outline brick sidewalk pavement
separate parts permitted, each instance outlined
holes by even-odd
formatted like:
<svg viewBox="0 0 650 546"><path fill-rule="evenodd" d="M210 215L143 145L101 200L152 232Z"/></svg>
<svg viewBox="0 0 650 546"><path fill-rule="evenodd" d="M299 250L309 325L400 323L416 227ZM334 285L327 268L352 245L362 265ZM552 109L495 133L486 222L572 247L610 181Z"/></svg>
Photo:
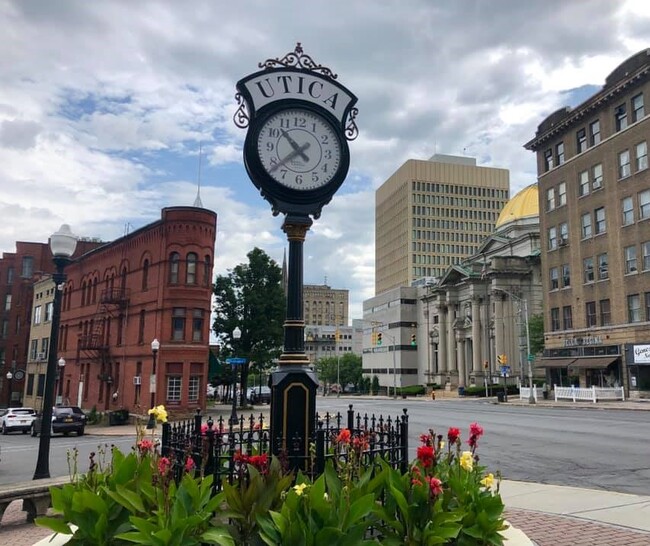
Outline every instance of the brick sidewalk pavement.
<svg viewBox="0 0 650 546"><path fill-rule="evenodd" d="M539 546L650 546L650 533L611 525L604 524L578 518L518 509L506 509L506 517L511 524L521 530L533 541Z"/></svg>

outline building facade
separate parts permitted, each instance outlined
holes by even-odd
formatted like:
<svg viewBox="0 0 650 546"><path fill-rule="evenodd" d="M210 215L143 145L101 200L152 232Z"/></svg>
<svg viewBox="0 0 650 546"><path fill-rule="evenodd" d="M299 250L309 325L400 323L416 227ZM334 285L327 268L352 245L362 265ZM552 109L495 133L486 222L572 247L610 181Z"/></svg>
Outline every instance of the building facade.
<svg viewBox="0 0 650 546"><path fill-rule="evenodd" d="M391 289L410 285L418 279L425 277L439 278L449 267L474 254L485 237L492 233L496 221L509 196L509 172L505 169L478 167L474 158L442 155L438 154L427 160L408 160L377 190L375 208L375 294L379 295Z"/></svg>
<svg viewBox="0 0 650 546"><path fill-rule="evenodd" d="M382 387L436 384L452 388L481 385L501 380L501 366L496 355L506 355L511 383L528 377L529 370L527 318L542 312L538 199L537 185L532 185L524 189L508 202L499 215L494 232L482 242L473 256L449 267L436 282L389 290L364 302L364 327L363 373L368 376L377 375ZM382 332L381 345L376 339Z"/></svg>
<svg viewBox="0 0 650 546"><path fill-rule="evenodd" d="M625 61L608 76L601 90L573 109L564 108L548 116L538 127L535 137L525 147L536 153L540 196L542 247L542 284L547 308L545 315L545 362L554 383L578 383L582 386L624 386L631 396L650 396L650 359L643 356L650 345L650 175L647 150L650 124L645 105L650 95L650 50L644 50Z"/></svg>
<svg viewBox="0 0 650 546"><path fill-rule="evenodd" d="M316 326L348 326L349 291L345 289L334 289L327 285L317 285L305 284L303 287L303 314L306 325Z"/></svg>
<svg viewBox="0 0 650 546"><path fill-rule="evenodd" d="M312 364L322 358L336 358L351 353L361 356L360 345L363 331L362 326L357 321L353 321L353 326L313 325L307 325L305 328L305 352Z"/></svg>
<svg viewBox="0 0 650 546"><path fill-rule="evenodd" d="M171 413L186 413L204 406L208 376L210 321L214 248L216 233L216 214L209 210L192 207L172 207L161 210L161 219L112 242L84 254L66 267L67 280L62 295L62 310L58 346L59 355L65 359L62 397L87 409L95 408L99 411L126 409L142 415L153 405L164 404ZM155 338L161 343L155 358L150 345Z"/></svg>

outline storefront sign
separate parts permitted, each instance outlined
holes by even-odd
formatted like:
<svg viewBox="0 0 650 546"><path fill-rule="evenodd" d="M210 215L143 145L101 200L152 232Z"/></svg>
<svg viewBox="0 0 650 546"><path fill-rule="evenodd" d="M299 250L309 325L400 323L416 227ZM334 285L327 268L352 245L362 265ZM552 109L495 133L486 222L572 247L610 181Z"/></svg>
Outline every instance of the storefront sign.
<svg viewBox="0 0 650 546"><path fill-rule="evenodd" d="M581 346L598 345L602 344L602 336L584 336L586 337L569 338L564 340L564 347L574 347Z"/></svg>
<svg viewBox="0 0 650 546"><path fill-rule="evenodd" d="M634 345L634 363L638 364L641 363L646 364L650 364L650 345Z"/></svg>

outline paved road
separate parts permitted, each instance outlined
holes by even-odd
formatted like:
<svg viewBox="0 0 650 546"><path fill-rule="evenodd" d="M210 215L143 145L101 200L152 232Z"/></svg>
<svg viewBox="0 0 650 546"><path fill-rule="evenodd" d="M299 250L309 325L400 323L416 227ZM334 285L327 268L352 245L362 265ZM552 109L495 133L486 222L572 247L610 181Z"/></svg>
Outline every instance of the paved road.
<svg viewBox="0 0 650 546"><path fill-rule="evenodd" d="M318 399L318 411L346 411L349 403L353 403L356 411L371 414L398 415L405 406L408 410L411 457L415 452L419 435L433 427L436 432L445 434L449 426L458 426L466 436L470 422L477 422L484 427L485 434L479 445L480 461L492 470L499 469L507 479L559 485L565 485L645 495L650 489L650 413L646 411L603 409L586 409L515 406L504 404L496 404L483 400L470 401L466 400L420 401L377 399L348 399L329 397Z"/></svg>

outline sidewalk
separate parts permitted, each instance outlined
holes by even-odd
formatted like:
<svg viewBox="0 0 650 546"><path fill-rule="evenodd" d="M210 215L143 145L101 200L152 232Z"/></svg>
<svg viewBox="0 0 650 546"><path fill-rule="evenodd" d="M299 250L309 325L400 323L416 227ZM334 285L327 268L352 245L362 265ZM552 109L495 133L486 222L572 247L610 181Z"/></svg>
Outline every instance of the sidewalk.
<svg viewBox="0 0 650 546"><path fill-rule="evenodd" d="M506 506L506 517L511 524L522 531L537 546L581 545L588 546L650 546L650 497L595 490L504 480L501 484L501 494ZM0 546L30 546L50 534L47 530L27 523L20 502L13 502L5 513L0 530ZM584 408L598 409L598 406L621 409L650 410L650 402L637 401L592 403L555 402L550 400L537 403L540 409L551 407ZM86 432L91 435L135 435L137 428L133 425L106 427L89 427ZM212 408L206 413L213 415L223 415L229 411L224 408ZM514 405L528 405L527 400L515 400L512 396L507 404ZM260 411L268 413L268 405ZM514 542L512 546L518 546L520 542Z"/></svg>

